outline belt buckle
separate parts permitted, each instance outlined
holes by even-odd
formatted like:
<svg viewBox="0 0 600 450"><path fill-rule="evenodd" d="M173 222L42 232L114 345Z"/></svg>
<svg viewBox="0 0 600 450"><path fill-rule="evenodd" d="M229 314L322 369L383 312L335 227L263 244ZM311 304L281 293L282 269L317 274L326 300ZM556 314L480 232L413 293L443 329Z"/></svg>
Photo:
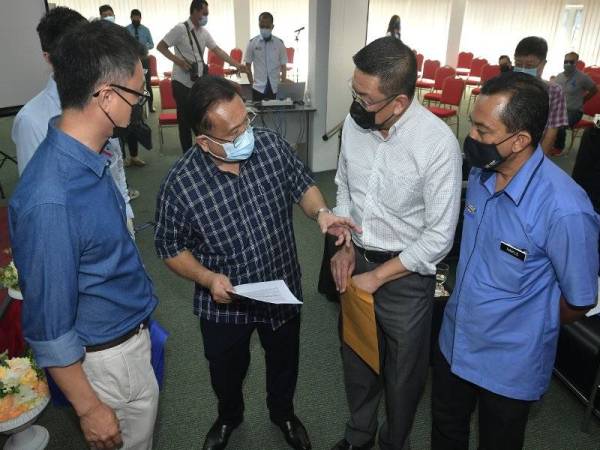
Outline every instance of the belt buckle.
<svg viewBox="0 0 600 450"><path fill-rule="evenodd" d="M374 264L376 264L376 261L371 261L367 256L367 254L368 250L364 249L362 253L361 251L364 260L369 263Z"/></svg>

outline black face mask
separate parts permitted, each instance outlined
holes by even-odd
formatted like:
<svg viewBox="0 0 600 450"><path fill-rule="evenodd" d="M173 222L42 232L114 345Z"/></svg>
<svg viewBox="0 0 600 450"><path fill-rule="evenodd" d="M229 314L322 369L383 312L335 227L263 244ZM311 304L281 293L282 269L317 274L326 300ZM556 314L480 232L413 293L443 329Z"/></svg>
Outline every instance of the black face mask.
<svg viewBox="0 0 600 450"><path fill-rule="evenodd" d="M516 133L496 144L489 144L483 143L471 138L468 134L464 141L463 149L466 159L471 166L488 170L493 170L506 160L497 150L497 146L500 145L516 135Z"/></svg>
<svg viewBox="0 0 600 450"><path fill-rule="evenodd" d="M377 113L387 106L390 102L394 100L395 96L387 101L382 107L375 111L367 111L358 101L354 100L351 105L350 110L350 114L353 120L363 129L378 130L384 129L385 125L394 114L393 113L385 120L380 124L375 124L375 117Z"/></svg>

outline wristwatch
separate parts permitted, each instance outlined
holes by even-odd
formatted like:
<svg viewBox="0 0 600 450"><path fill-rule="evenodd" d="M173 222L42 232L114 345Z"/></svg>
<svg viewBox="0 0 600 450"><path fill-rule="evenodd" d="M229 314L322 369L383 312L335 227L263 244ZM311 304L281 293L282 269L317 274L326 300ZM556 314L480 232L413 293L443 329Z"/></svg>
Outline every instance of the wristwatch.
<svg viewBox="0 0 600 450"><path fill-rule="evenodd" d="M334 214L333 213L330 209L326 207L321 207L323 208L318 209L315 215L314 219L317 220L321 212L326 212L330 214Z"/></svg>

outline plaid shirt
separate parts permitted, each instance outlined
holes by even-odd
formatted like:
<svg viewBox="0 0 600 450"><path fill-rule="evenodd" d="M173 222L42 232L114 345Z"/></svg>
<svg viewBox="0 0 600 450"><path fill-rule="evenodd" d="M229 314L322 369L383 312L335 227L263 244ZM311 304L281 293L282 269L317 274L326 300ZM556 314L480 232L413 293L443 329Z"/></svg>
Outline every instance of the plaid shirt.
<svg viewBox="0 0 600 450"><path fill-rule="evenodd" d="M557 128L565 126L568 126L567 110L565 97L561 86L553 82L547 83L549 98L549 113L546 128Z"/></svg>
<svg viewBox="0 0 600 450"><path fill-rule="evenodd" d="M301 299L300 268L297 257L292 218L293 203L299 202L306 190L315 183L312 176L287 142L275 132L264 129L254 129L255 147L251 157L240 164L240 176L220 171L208 154L196 148L187 152L171 169L163 182L157 199L155 245L158 256L162 258L176 257L183 250L189 250L198 261L209 270L226 275L234 286L239 284L283 279L295 296ZM194 313L211 322L235 324L270 323L274 330L300 312L300 305L274 305L258 302L243 302L236 304L219 304L213 301L209 290L196 283L194 298Z"/></svg>

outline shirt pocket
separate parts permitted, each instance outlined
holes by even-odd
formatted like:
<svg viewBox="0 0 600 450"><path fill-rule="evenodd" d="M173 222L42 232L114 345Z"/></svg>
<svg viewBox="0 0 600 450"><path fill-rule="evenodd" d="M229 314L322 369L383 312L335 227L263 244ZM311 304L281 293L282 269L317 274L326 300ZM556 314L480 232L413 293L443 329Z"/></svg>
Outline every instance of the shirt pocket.
<svg viewBox="0 0 600 450"><path fill-rule="evenodd" d="M492 258L489 264L488 271L489 277L492 282L493 287L506 292L517 294L522 291L527 270L528 244L520 239L510 238L496 234L493 240L493 247L491 252ZM502 250L503 244L509 248L506 250Z"/></svg>
<svg viewBox="0 0 600 450"><path fill-rule="evenodd" d="M403 173L401 174L392 174L380 180L378 192L378 199L389 213L399 217L413 214L416 210L423 209L421 180L417 174L409 174Z"/></svg>

